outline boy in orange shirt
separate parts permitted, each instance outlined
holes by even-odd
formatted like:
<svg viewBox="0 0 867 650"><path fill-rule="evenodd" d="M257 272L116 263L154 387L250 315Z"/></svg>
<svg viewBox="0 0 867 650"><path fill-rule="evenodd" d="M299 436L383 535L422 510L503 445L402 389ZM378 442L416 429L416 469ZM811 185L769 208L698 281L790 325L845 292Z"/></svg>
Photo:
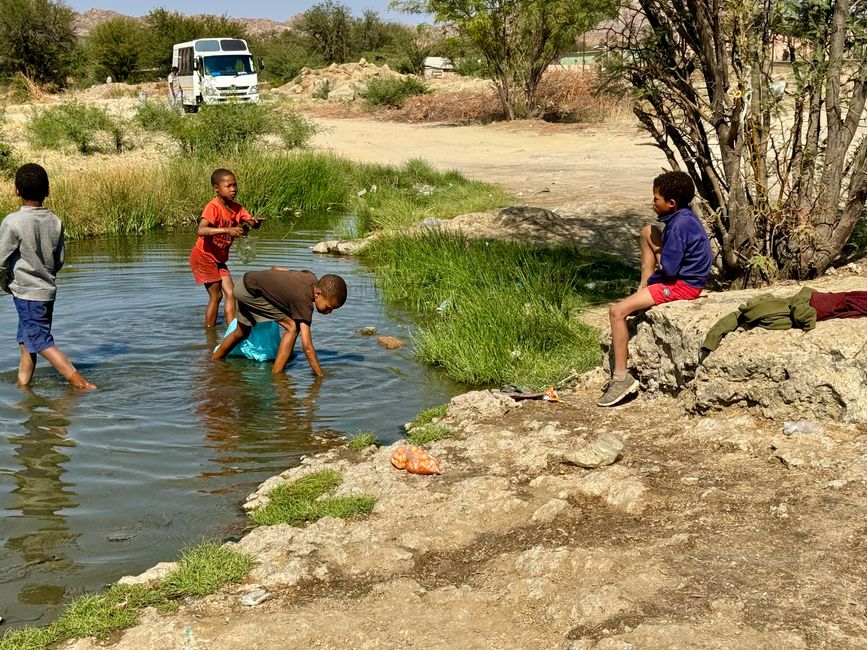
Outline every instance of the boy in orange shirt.
<svg viewBox="0 0 867 650"><path fill-rule="evenodd" d="M234 285L227 264L229 250L234 238L244 235L248 227L258 228L263 220L249 214L242 206L234 201L237 193L237 183L235 175L229 170L221 168L212 173L210 180L217 196L205 206L197 230L198 238L188 260L197 283L204 284L209 296L205 316L205 327L215 327L220 301L225 294L224 312L227 325L235 318L236 306L234 295Z"/></svg>

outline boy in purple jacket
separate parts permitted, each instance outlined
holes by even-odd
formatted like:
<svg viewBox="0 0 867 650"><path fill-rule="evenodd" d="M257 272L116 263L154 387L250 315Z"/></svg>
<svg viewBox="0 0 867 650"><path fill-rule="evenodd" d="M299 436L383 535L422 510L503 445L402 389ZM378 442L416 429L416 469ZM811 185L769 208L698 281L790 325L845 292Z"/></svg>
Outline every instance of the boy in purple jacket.
<svg viewBox="0 0 867 650"><path fill-rule="evenodd" d="M629 336L626 320L628 316L656 305L677 300L693 300L698 298L708 279L712 261L709 239L697 215L688 207L696 192L689 174L677 171L664 173L653 181L653 209L665 226L664 231L655 226L645 226L641 231L641 281L636 292L610 307L609 313L614 361L611 379L603 395L596 403L600 406L613 406L638 390L638 381L628 373L627 366Z"/></svg>

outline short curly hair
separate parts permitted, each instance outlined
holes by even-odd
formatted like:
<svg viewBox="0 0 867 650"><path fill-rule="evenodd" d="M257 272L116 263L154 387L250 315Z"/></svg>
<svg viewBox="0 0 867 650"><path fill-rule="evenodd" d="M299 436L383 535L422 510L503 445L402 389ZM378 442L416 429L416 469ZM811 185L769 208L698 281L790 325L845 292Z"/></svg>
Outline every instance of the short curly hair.
<svg viewBox="0 0 867 650"><path fill-rule="evenodd" d="M211 186L217 186L224 177L230 176L235 177L235 174L230 170L223 168L218 168L212 172L211 179Z"/></svg>
<svg viewBox="0 0 867 650"><path fill-rule="evenodd" d="M46 171L41 165L34 163L27 163L18 168L15 175L15 187L20 197L25 200L42 201L49 195L49 179Z"/></svg>
<svg viewBox="0 0 867 650"><path fill-rule="evenodd" d="M695 195L695 187L693 181L687 173L680 171L666 172L656 177L653 182L653 189L657 191L665 200L674 200L678 208L688 207L692 201Z"/></svg>
<svg viewBox="0 0 867 650"><path fill-rule="evenodd" d="M326 274L319 278L317 285L323 296L327 299L332 300L336 303L335 307L341 307L345 303L347 296L347 285L343 278L337 275L331 274Z"/></svg>

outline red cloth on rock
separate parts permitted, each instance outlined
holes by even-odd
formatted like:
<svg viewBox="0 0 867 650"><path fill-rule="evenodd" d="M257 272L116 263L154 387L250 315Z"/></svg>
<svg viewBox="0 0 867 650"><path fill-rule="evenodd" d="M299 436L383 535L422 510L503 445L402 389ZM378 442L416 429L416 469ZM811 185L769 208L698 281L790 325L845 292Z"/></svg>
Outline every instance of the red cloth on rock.
<svg viewBox="0 0 867 650"><path fill-rule="evenodd" d="M854 318L867 316L867 291L833 292L821 292L813 291L810 300L810 304L817 312L817 321L838 318Z"/></svg>

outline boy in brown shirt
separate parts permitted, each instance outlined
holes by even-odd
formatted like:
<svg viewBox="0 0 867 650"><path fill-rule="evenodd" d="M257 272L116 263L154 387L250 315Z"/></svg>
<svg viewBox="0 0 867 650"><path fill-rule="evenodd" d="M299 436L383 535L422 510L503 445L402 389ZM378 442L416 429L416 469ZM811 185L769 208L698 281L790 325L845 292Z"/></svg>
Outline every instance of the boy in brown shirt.
<svg viewBox="0 0 867 650"><path fill-rule="evenodd" d="M344 305L347 294L346 283L340 276L329 274L318 279L310 271L295 271L275 266L269 270L248 272L235 287L234 294L237 305L237 328L229 333L214 352L214 358L219 359L225 358L233 348L247 338L256 322L276 321L284 330L272 370L275 374L282 372L289 359L297 337L300 331L303 350L313 372L318 376L323 376L312 340L311 325L314 307L319 313L326 314Z"/></svg>

